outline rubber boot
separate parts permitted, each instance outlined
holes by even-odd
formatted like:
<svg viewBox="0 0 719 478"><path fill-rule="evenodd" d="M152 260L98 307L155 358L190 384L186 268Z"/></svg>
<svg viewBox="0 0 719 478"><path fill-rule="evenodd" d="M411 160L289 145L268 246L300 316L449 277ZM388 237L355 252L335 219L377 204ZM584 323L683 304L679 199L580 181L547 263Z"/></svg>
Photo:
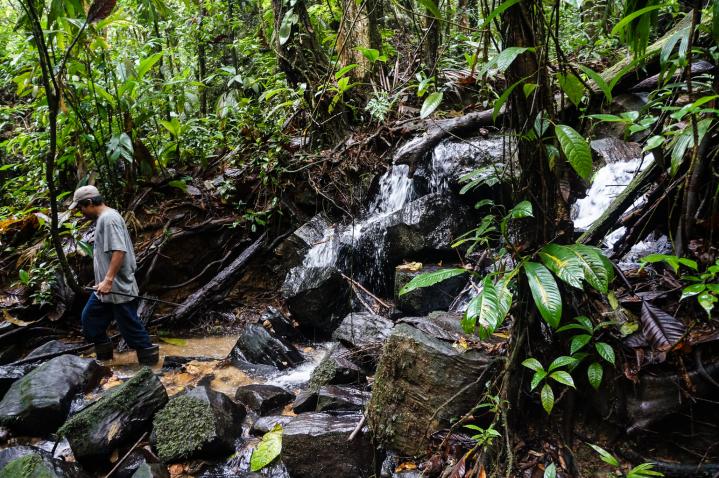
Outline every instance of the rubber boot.
<svg viewBox="0 0 719 478"><path fill-rule="evenodd" d="M94 348L95 350L97 360L104 361L108 361L113 359L113 345L110 341L105 343L95 344Z"/></svg>
<svg viewBox="0 0 719 478"><path fill-rule="evenodd" d="M159 361L159 345L154 345L147 348L141 349L137 349L136 352L139 363L143 365L156 365Z"/></svg>

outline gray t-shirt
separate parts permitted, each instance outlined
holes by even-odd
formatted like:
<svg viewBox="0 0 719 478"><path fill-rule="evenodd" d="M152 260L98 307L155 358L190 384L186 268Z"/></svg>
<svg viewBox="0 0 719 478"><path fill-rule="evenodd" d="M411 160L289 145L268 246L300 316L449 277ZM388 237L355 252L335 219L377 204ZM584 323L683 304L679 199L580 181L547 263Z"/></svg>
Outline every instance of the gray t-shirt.
<svg viewBox="0 0 719 478"><path fill-rule="evenodd" d="M138 287L135 279L136 263L132 242L124 220L116 210L109 208L97 218L94 240L94 273L96 285L103 281L108 271L113 251L124 251L125 255L122 264L113 281L112 291L120 292L128 294L138 295ZM129 297L112 294L95 294L102 302L113 303L124 303L133 300Z"/></svg>

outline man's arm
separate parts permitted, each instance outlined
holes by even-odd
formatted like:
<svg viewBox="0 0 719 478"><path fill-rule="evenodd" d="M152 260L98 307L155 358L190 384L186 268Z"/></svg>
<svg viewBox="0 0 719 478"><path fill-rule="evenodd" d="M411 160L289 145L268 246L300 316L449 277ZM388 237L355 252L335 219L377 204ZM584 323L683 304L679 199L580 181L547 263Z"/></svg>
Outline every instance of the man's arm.
<svg viewBox="0 0 719 478"><path fill-rule="evenodd" d="M97 287L97 292L104 295L111 292L113 282L116 275L122 265L124 259L125 253L124 251L120 251L114 250L112 255L108 270L104 279Z"/></svg>

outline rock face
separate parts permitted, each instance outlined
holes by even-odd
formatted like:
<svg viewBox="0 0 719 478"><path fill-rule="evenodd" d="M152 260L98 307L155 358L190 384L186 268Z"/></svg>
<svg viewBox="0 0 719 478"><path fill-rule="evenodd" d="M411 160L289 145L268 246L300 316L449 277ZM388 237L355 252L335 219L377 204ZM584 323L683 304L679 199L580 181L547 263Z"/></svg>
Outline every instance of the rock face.
<svg viewBox="0 0 719 478"><path fill-rule="evenodd" d="M448 310L453 301L460 293L467 282L467 274L462 274L440 282L429 287L419 288L399 296L399 291L416 276L426 273L440 271L443 267L433 266L425 266L418 270L412 270L405 266L398 266L395 270L395 301L398 308L409 315L426 315L433 311Z"/></svg>
<svg viewBox="0 0 719 478"><path fill-rule="evenodd" d="M335 416L323 413L306 413L296 417L284 427L281 458L292 478L360 478L373 476L373 447L366 429L361 430L352 442L346 441L362 417L361 414L354 414Z"/></svg>
<svg viewBox="0 0 719 478"><path fill-rule="evenodd" d="M88 478L88 476L73 463L66 462L62 460L53 458L50 453L35 447L25 446L19 446L0 450L0 478Z"/></svg>
<svg viewBox="0 0 719 478"><path fill-rule="evenodd" d="M18 380L26 375L31 371L37 367L37 364L24 364L22 365L0 365L0 398L4 397L4 396L13 384Z"/></svg>
<svg viewBox="0 0 719 478"><path fill-rule="evenodd" d="M25 358L31 358L36 357L47 354L56 353L61 353L74 347L59 340L52 340L40 346L31 351Z"/></svg>
<svg viewBox="0 0 719 478"><path fill-rule="evenodd" d="M300 332L294 326L289 318L285 316L282 312L271 306L269 306L259 319L259 323L265 327L269 326L275 335L285 340L294 341L302 338Z"/></svg>
<svg viewBox="0 0 719 478"><path fill-rule="evenodd" d="M235 362L247 362L256 364L276 366L279 370L294 366L302 362L304 359L300 352L292 345L278 338L272 336L265 328L260 325L254 324L248 324L244 329L233 349L231 353L231 359Z"/></svg>
<svg viewBox="0 0 719 478"><path fill-rule="evenodd" d="M292 315L293 319L299 323L301 327L312 328L329 335L336 327L341 319L349 312L350 306L349 300L350 288L347 282L342 276L340 271L333 265L324 266L299 266L294 268L288 273L282 286L281 292Z"/></svg>
<svg viewBox="0 0 719 478"><path fill-rule="evenodd" d="M76 459L85 466L100 466L106 464L115 449L134 442L147 430L155 413L167 403L168 397L163 385L150 369L145 367L131 379L108 392L96 402L73 417L58 431L67 438Z"/></svg>
<svg viewBox="0 0 719 478"><path fill-rule="evenodd" d="M386 343L375 376L373 392L368 408L368 422L377 440L383 445L404 455L414 455L424 450L427 431L447 426L450 419L462 415L474 405L484 386L484 382L492 376L487 373L484 381L477 380L493 363L492 357L477 350L459 351L452 347L452 340L460 335L458 318L450 315L415 320L418 326L407 323L399 323Z"/></svg>
<svg viewBox="0 0 719 478"><path fill-rule="evenodd" d="M170 478L170 475L165 466L158 464L154 464L142 463L135 472L132 476L132 478Z"/></svg>
<svg viewBox="0 0 719 478"><path fill-rule="evenodd" d="M237 404L225 395L205 387L198 387L190 391L174 398L156 416L153 423L157 451L161 460L167 462L193 458L215 458L230 454L234 451L234 441L241 433L241 424L246 414L244 406Z"/></svg>
<svg viewBox="0 0 719 478"><path fill-rule="evenodd" d="M341 344L335 344L325 355L317 367L313 371L309 383L309 388L315 390L324 385L359 384L366 382L366 375L360 367L351 360L353 353Z"/></svg>
<svg viewBox="0 0 719 478"><path fill-rule="evenodd" d="M315 244L322 241L325 232L331 225L330 220L323 214L317 214L296 230L284 241L275 249L275 253L283 258L283 262L289 267L294 267L300 264L306 252Z"/></svg>
<svg viewBox="0 0 719 478"><path fill-rule="evenodd" d="M146 448L137 448L130 453L119 468L115 472L113 478L132 478L141 467L146 466L156 475L149 475L150 477L155 476L168 476L166 466L159 464L159 459ZM166 475L163 475L163 470Z"/></svg>
<svg viewBox="0 0 719 478"><path fill-rule="evenodd" d="M239 388L236 392L235 399L261 415L262 417L280 409L294 400L295 396L291 393L280 387L272 385L258 384L251 384Z"/></svg>
<svg viewBox="0 0 719 478"><path fill-rule="evenodd" d="M55 432L62 424L68 415L73 397L78 393L95 387L103 376L110 371L91 359L84 359L71 355L64 355L48 361L11 385L0 404L0 424L8 427L19 433L37 436Z"/></svg>
<svg viewBox="0 0 719 478"><path fill-rule="evenodd" d="M290 416L280 415L276 415L272 416L266 416L258 418L253 424L250 430L251 433L255 435L262 435L270 431L278 424L284 428L294 417Z"/></svg>
<svg viewBox="0 0 719 478"><path fill-rule="evenodd" d="M320 412L327 411L359 411L363 409L370 397L370 393L366 392L354 387L344 386L329 385L320 388L317 392L317 398L316 411Z"/></svg>
<svg viewBox="0 0 719 478"><path fill-rule="evenodd" d="M356 349L366 349L375 348L382 344L389 336L394 325L392 321L383 317L367 312L354 312L347 315L333 335L334 339L351 348Z"/></svg>

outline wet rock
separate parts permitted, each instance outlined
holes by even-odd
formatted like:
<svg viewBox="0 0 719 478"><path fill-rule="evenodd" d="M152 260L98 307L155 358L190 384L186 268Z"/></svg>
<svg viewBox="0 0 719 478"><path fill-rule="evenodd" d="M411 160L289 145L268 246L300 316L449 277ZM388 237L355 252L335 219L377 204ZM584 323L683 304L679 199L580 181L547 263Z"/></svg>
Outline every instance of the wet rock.
<svg viewBox="0 0 719 478"><path fill-rule="evenodd" d="M412 270L407 266L398 266L395 270L395 301L398 308L409 315L426 315L433 311L448 310L454 300L461 292L467 282L467 274L458 275L430 286L416 289L400 296L399 291L414 278L421 274L439 271L446 268L435 266L425 266L417 270Z"/></svg>
<svg viewBox="0 0 719 478"><path fill-rule="evenodd" d="M171 462L183 459L198 458L215 458L231 454L234 450L234 441L241 433L241 424L246 414L244 406L237 404L225 395L206 387L197 387L188 392L174 398L169 401L166 407L157 414L153 422L155 443L160 459L164 462Z"/></svg>
<svg viewBox="0 0 719 478"><path fill-rule="evenodd" d="M145 367L128 381L110 390L97 401L68 420L58 432L67 438L76 459L85 466L95 467L107 464L114 450L134 442L147 430L156 412L167 403L168 398L165 388L149 367Z"/></svg>
<svg viewBox="0 0 719 478"><path fill-rule="evenodd" d="M0 478L88 478L88 475L83 472L76 464L53 458L51 454L41 449L29 446L19 446L0 450Z"/></svg>
<svg viewBox="0 0 719 478"><path fill-rule="evenodd" d="M359 411L363 409L370 397L370 393L366 392L354 387L331 385L319 387L317 394L317 402L315 410L319 412L330 411Z"/></svg>
<svg viewBox="0 0 719 478"><path fill-rule="evenodd" d="M96 386L104 375L108 374L109 370L91 359L83 359L73 355L65 355L55 358L40 366L12 384L0 404L0 425L6 426L19 433L35 436L39 436L55 432L65 420L70 410L72 399L76 394L90 389Z"/></svg>
<svg viewBox="0 0 719 478"><path fill-rule="evenodd" d="M225 463L212 466L201 474L198 478L290 478L281 460L277 459L265 467L259 472L250 472L251 467L250 464L254 446L250 445L245 447L236 453Z"/></svg>
<svg viewBox="0 0 719 478"><path fill-rule="evenodd" d="M292 408L294 413L303 413L308 412L315 411L317 404L317 390L308 389L300 392L293 403Z"/></svg>
<svg viewBox="0 0 719 478"><path fill-rule="evenodd" d="M295 366L304 361L303 356L293 345L271 335L265 328L260 325L254 324L248 324L243 330L242 335L240 336L231 353L231 358L233 362L246 362L264 365L270 365L282 370L286 368Z"/></svg>
<svg viewBox="0 0 719 478"><path fill-rule="evenodd" d="M205 362L217 360L216 358L204 356L177 356L169 355L164 357L162 367L162 371L177 370L183 369L185 365L189 363L194 361L201 362Z"/></svg>
<svg viewBox="0 0 719 478"><path fill-rule="evenodd" d="M146 448L138 448L134 450L124 459L122 464L113 475L114 478L132 478L136 471L143 465L159 465L159 459L150 451Z"/></svg>
<svg viewBox="0 0 719 478"><path fill-rule="evenodd" d="M293 319L297 321L301 327L313 328L325 334L330 334L337 326L342 318L349 312L350 304L349 298L350 287L340 272L334 265L326 266L311 267L299 266L292 269L287 275L282 287L281 291Z"/></svg>
<svg viewBox="0 0 719 478"><path fill-rule="evenodd" d="M657 74L643 80L631 88L630 91L634 92L645 91L652 91L658 87L660 78L660 74ZM699 60L691 63L691 75L696 75L709 72L715 69L713 64L704 60ZM675 73L674 79L679 81L684 71Z"/></svg>
<svg viewBox="0 0 719 478"><path fill-rule="evenodd" d="M20 358L21 354L21 347L17 344L12 344L7 346L0 348L0 364L7 364L12 362Z"/></svg>
<svg viewBox="0 0 719 478"><path fill-rule="evenodd" d="M485 382L491 378L492 357L478 350L459 351L451 345L461 334L457 317L451 314L436 314L431 318L415 319L416 326L405 322L397 323L392 334L385 344L375 377L372 396L368 408L368 422L376 438L382 445L403 455L416 455L425 449L426 430L435 430L449 425L450 419L461 415L470 409L481 394ZM477 380L484 374L485 380Z"/></svg>
<svg viewBox="0 0 719 478"><path fill-rule="evenodd" d="M132 476L132 478L170 478L170 474L165 466L160 464L154 464L142 463L135 472Z"/></svg>
<svg viewBox="0 0 719 478"><path fill-rule="evenodd" d="M614 137L608 137L591 141L590 145L597 164L604 165L619 162L627 162L642 157L642 152L641 145L637 143L624 141Z"/></svg>
<svg viewBox="0 0 719 478"><path fill-rule="evenodd" d="M351 443L347 441L349 436L362 418L362 414L352 414L337 416L321 413L307 413L296 417L284 427L281 458L292 478L359 478L373 476L374 451L366 428L360 431Z"/></svg>
<svg viewBox="0 0 719 478"><path fill-rule="evenodd" d="M383 317L367 312L352 312L345 317L338 328L333 334L333 338L354 349L366 349L375 348L381 345L389 336L394 325L392 321Z"/></svg>
<svg viewBox="0 0 719 478"><path fill-rule="evenodd" d="M269 414L280 409L294 400L295 396L291 393L280 387L272 385L260 384L252 384L240 387L236 392L235 400L242 403L262 416Z"/></svg>
<svg viewBox="0 0 719 478"><path fill-rule="evenodd" d="M317 214L295 231L275 249L274 253L283 258L283 262L289 267L294 267L300 264L306 252L315 244L323 240L325 232L331 227L331 221L323 214Z"/></svg>
<svg viewBox="0 0 719 478"><path fill-rule="evenodd" d="M26 364L14 366L12 365L4 365L0 366L0 398L4 397L4 396L13 384L18 380L26 375L37 367L37 363L33 364Z"/></svg>
<svg viewBox="0 0 719 478"><path fill-rule="evenodd" d="M361 367L356 364L351 360L353 353L341 344L334 344L332 348L327 352L318 365L313 371L309 383L309 388L315 390L324 385L360 384L366 382L366 376Z"/></svg>
<svg viewBox="0 0 719 478"><path fill-rule="evenodd" d="M253 424L250 430L251 433L255 435L262 435L270 431L278 424L284 428L294 417L290 416L280 415L276 415L270 416L259 417Z"/></svg>
<svg viewBox="0 0 719 478"><path fill-rule="evenodd" d="M31 358L53 353L62 353L68 350L73 348L74 346L63 342L59 340L52 340L40 346L31 351L25 358Z"/></svg>
<svg viewBox="0 0 719 478"><path fill-rule="evenodd" d="M280 311L270 305L259 319L259 323L268 329L268 326L275 335L283 339L290 341L299 341L302 337L300 331L295 327L291 320Z"/></svg>

